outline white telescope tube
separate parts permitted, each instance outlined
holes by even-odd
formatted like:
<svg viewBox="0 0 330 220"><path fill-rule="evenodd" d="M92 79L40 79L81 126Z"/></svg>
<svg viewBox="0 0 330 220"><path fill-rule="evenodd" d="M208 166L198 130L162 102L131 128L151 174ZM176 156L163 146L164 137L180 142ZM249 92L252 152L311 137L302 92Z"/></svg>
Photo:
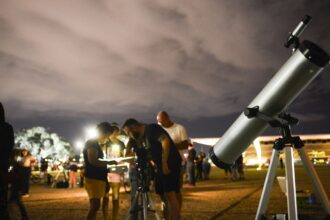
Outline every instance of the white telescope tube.
<svg viewBox="0 0 330 220"><path fill-rule="evenodd" d="M312 81L329 63L329 56L325 51L315 44L309 41L304 41L262 90L248 106L251 107L259 106L259 111L267 115L272 117L276 116L284 110ZM263 120L256 118L248 118L242 113L210 151L210 157L214 164L221 168L225 168L231 166L238 156L243 153L246 149L253 141L257 137L265 130L268 124Z"/></svg>

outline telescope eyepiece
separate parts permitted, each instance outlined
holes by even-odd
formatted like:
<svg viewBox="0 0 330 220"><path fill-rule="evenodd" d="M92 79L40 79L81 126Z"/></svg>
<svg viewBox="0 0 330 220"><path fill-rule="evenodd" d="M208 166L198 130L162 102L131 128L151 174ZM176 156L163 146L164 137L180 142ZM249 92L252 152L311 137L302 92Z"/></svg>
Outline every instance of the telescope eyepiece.
<svg viewBox="0 0 330 220"><path fill-rule="evenodd" d="M290 32L286 42L285 42L284 46L287 48L289 48L292 44L293 46L293 51L295 51L300 45L299 38L302 33L306 28L308 24L311 21L312 17L308 15L305 15L303 18L292 32Z"/></svg>

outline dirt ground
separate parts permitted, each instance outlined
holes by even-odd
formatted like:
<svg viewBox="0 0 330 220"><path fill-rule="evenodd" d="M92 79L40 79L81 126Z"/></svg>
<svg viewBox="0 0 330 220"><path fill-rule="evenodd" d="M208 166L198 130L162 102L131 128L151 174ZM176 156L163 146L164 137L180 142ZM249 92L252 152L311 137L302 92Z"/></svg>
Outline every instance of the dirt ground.
<svg viewBox="0 0 330 220"><path fill-rule="evenodd" d="M216 168L212 168L211 179L198 182L196 186L192 188L184 187L182 191L184 199L181 215L183 220L216 219L254 219L266 173L266 170L256 171L256 169L249 169L245 171L246 180L234 182L224 178L224 172ZM54 189L41 184L37 185L31 185L30 197L23 199L28 211L31 220L74 220L85 219L88 208L88 201L86 192L83 188L67 189ZM279 184L275 181L268 207L268 216L270 220L273 214L283 213L287 212L285 195L280 190ZM321 206L317 204L309 205L303 203L298 206L300 215L309 215L316 219L320 219L326 215ZM311 184L302 167L297 167L296 172L297 190L303 189L312 191ZM325 188L327 195L330 195L330 177L330 166L325 166L321 167L317 167L317 171ZM122 190L120 201L120 219L125 219L129 207L130 195ZM160 206L159 198L153 193L150 194L156 205L156 209L159 210ZM14 219L19 219L16 206L11 206L11 213ZM278 169L278 176L284 176L284 170ZM102 219L101 212L98 212L98 219ZM111 204L110 202L109 213L111 217ZM301 218L298 219L312 219L311 217ZM152 213L150 219L155 219Z"/></svg>

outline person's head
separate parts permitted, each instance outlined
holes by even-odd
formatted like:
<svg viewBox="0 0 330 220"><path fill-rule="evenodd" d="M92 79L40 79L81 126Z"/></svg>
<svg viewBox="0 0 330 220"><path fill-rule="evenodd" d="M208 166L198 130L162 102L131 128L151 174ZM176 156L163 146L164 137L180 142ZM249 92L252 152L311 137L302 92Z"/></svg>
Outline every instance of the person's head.
<svg viewBox="0 0 330 220"><path fill-rule="evenodd" d="M98 135L97 139L98 137L98 142L103 143L107 142L109 138L109 137L113 132L114 130L110 123L106 122L101 122L103 123L98 124L96 128L97 130Z"/></svg>
<svg viewBox="0 0 330 220"><path fill-rule="evenodd" d="M157 116L157 120L158 124L159 124L164 127L166 128L172 126L173 122L171 121L169 116L167 112L166 111L162 111L158 113Z"/></svg>
<svg viewBox="0 0 330 220"><path fill-rule="evenodd" d="M134 139L134 140L138 140L141 136L142 138L142 133L141 126L142 124L135 119L131 118L127 120L125 120L127 121L123 124L122 129L128 137Z"/></svg>
<svg viewBox="0 0 330 220"><path fill-rule="evenodd" d="M113 131L111 135L112 138L118 138L116 137L120 134L120 130L118 124L114 122L115 123L111 123L111 125L113 129Z"/></svg>
<svg viewBox="0 0 330 220"><path fill-rule="evenodd" d="M29 152L25 147L22 152L22 156L25 157L29 155Z"/></svg>
<svg viewBox="0 0 330 220"><path fill-rule="evenodd" d="M188 143L188 150L194 149L193 148L193 144L192 143Z"/></svg>
<svg viewBox="0 0 330 220"><path fill-rule="evenodd" d="M1 102L0 103L0 123L6 122L5 121L5 113L4 108Z"/></svg>

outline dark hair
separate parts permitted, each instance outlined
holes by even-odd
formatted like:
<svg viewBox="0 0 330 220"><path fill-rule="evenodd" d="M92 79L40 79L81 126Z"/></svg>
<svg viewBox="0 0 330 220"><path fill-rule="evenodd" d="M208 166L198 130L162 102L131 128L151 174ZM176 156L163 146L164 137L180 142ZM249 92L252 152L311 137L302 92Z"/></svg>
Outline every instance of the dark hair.
<svg viewBox="0 0 330 220"><path fill-rule="evenodd" d="M103 122L99 124L98 123L97 128L98 132L103 135L107 135L113 133L114 129L113 128L110 124L111 123L105 122Z"/></svg>
<svg viewBox="0 0 330 220"><path fill-rule="evenodd" d="M135 125L139 125L140 124L136 119L132 118L128 119L127 119L123 125L122 128L123 129L126 127L134 126Z"/></svg>
<svg viewBox="0 0 330 220"><path fill-rule="evenodd" d="M119 132L120 131L118 123L114 122L112 122L111 125L113 129L113 131Z"/></svg>
<svg viewBox="0 0 330 220"><path fill-rule="evenodd" d="M1 102L0 103L0 123L3 122L5 122L5 115L4 108Z"/></svg>

